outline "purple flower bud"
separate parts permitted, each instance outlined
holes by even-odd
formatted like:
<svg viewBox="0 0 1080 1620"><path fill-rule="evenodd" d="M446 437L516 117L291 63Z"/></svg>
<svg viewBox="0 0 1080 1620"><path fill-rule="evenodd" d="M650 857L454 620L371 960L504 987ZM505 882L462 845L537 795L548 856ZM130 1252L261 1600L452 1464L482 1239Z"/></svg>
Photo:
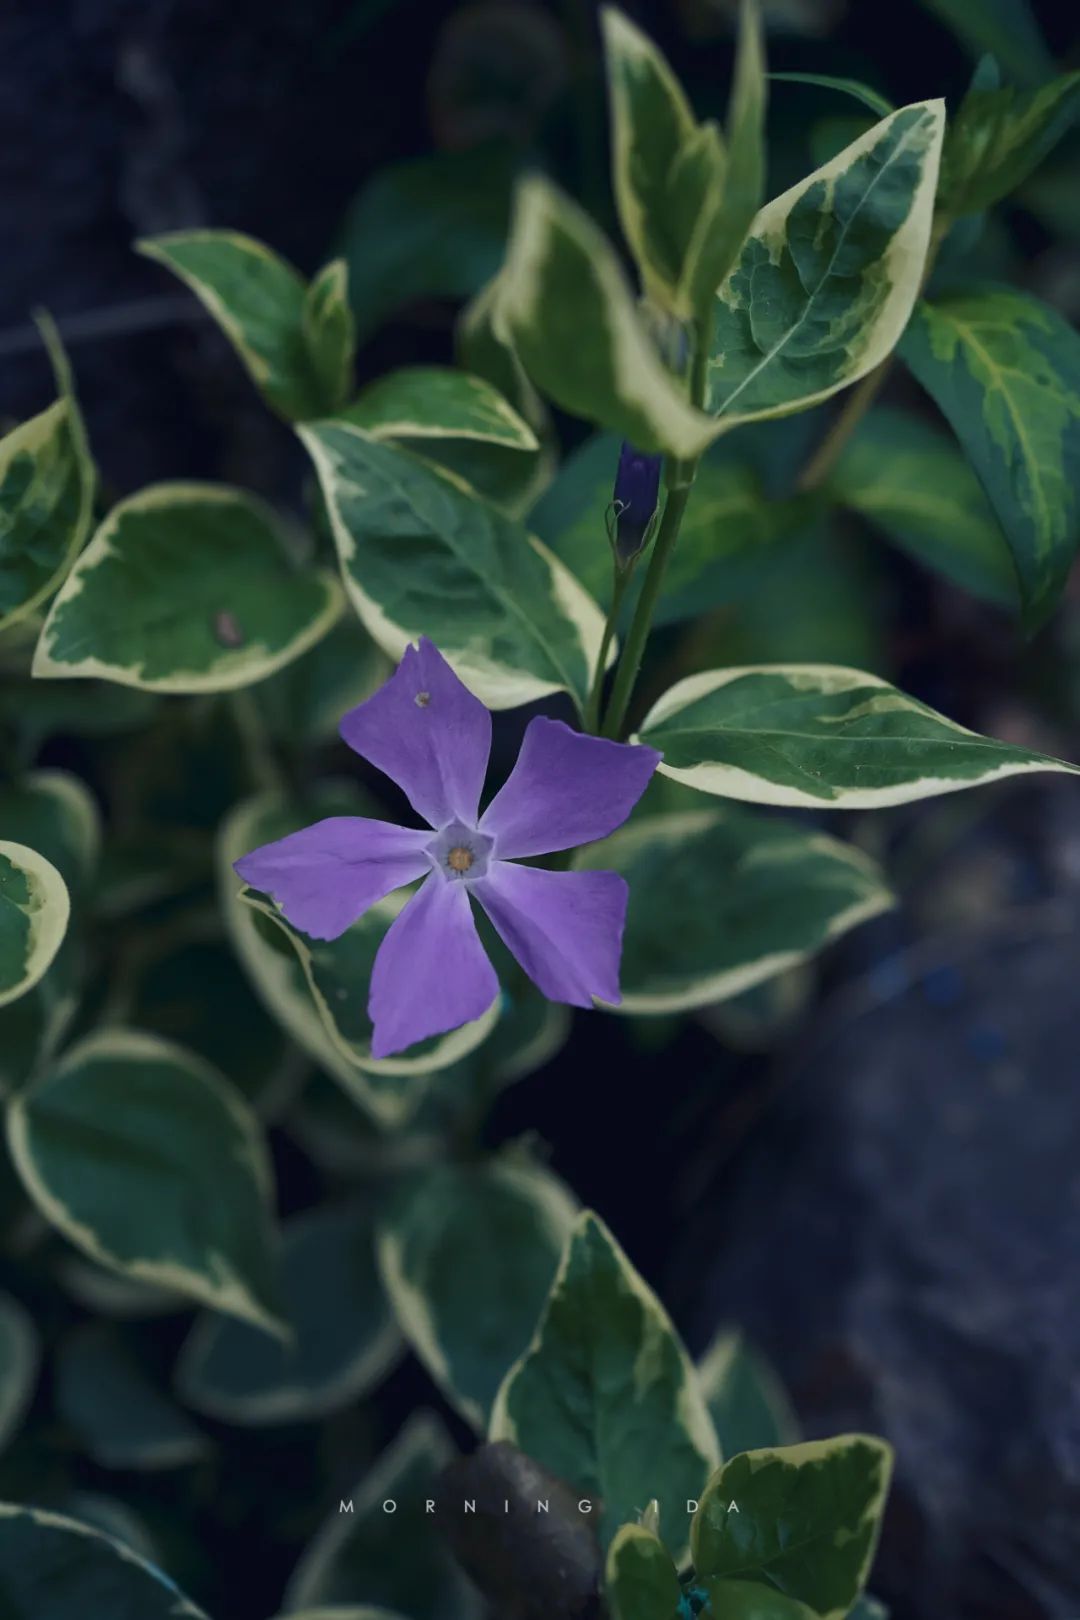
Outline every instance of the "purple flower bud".
<svg viewBox="0 0 1080 1620"><path fill-rule="evenodd" d="M662 456L641 453L625 440L621 447L612 500L614 531L612 542L619 567L626 567L637 557L647 542L658 504Z"/></svg>

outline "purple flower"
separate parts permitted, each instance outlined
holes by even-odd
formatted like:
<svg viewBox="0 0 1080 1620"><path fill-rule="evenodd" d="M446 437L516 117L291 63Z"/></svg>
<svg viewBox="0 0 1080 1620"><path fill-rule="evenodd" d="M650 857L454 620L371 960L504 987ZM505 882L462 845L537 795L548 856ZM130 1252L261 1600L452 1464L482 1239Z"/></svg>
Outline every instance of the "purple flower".
<svg viewBox="0 0 1080 1620"><path fill-rule="evenodd" d="M637 450L625 440L621 446L611 508L614 520L614 548L617 562L623 569L637 557L647 542L651 525L659 503L659 489L663 458L659 455L649 455Z"/></svg>
<svg viewBox="0 0 1080 1620"><path fill-rule="evenodd" d="M335 939L377 901L403 885L425 879L385 934L374 963L369 993L373 1057L382 1058L483 1015L498 994L498 981L476 930L470 901L475 898L525 971L547 998L589 1008L594 999L619 1003L618 971L628 894L624 878L612 872L553 871L514 863L602 838L622 823L643 792L661 756L652 749L601 740L544 717L529 722L515 768L482 815L478 809L491 743L491 716L426 638L407 650L397 671L374 696L344 716L340 731L347 744L396 782L428 825L421 831L365 818L331 817L238 859L234 868L247 884L274 897L289 922L316 939Z"/></svg>

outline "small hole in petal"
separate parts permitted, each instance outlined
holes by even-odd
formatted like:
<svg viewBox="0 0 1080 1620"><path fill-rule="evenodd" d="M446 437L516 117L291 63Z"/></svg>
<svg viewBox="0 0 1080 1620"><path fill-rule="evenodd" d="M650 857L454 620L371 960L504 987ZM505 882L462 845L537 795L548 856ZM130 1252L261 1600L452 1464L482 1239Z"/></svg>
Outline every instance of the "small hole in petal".
<svg viewBox="0 0 1080 1620"><path fill-rule="evenodd" d="M429 706L431 699L431 694L427 691L421 691L416 694L414 701L419 708L425 708Z"/></svg>

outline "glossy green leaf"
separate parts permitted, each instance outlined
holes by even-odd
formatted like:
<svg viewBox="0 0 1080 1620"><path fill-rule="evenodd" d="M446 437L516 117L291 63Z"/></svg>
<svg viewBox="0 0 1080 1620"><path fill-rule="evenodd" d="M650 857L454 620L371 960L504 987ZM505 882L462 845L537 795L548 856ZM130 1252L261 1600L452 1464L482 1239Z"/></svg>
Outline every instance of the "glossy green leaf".
<svg viewBox="0 0 1080 1620"><path fill-rule="evenodd" d="M479 1609L472 1590L457 1571L424 1506L439 1474L455 1453L443 1425L431 1412L419 1411L410 1418L386 1452L368 1469L348 1496L337 1494L327 1519L304 1552L288 1584L284 1606L286 1614L332 1605L370 1605L390 1608L415 1620L473 1620ZM384 1511L386 1501L396 1502L396 1511Z"/></svg>
<svg viewBox="0 0 1080 1620"><path fill-rule="evenodd" d="M86 1454L103 1467L144 1471L163 1470L188 1465L209 1453L210 1443L185 1413L151 1380L116 1329L103 1323L87 1323L74 1330L58 1347L54 1365L55 1399L58 1416L73 1430Z"/></svg>
<svg viewBox="0 0 1080 1620"><path fill-rule="evenodd" d="M400 1354L401 1340L379 1281L374 1254L372 1213L364 1205L321 1206L285 1221L282 1231L283 1314L295 1337L289 1345L271 1339L245 1324L212 1315L199 1320L184 1346L177 1367L177 1387L187 1404L222 1421L246 1425L304 1421L322 1417L363 1396L385 1376Z"/></svg>
<svg viewBox="0 0 1080 1620"><path fill-rule="evenodd" d="M33 675L39 678L100 678L157 692L192 693L236 689L268 676L312 646L339 617L342 593L330 574L299 569L289 561L281 528L271 510L243 492L206 484L162 484L150 487L116 505L79 559L52 606L34 654Z"/></svg>
<svg viewBox="0 0 1080 1620"><path fill-rule="evenodd" d="M299 430L316 464L330 513L348 596L374 639L395 661L416 637L429 635L465 683L491 708L512 707L564 689L583 705L602 632L602 614L571 574L515 522L481 500L463 483L397 446L381 443L356 427L326 421Z"/></svg>
<svg viewBox="0 0 1080 1620"><path fill-rule="evenodd" d="M757 1580L806 1605L823 1620L843 1620L863 1589L874 1555L891 1471L891 1449L872 1436L846 1435L784 1448L750 1451L728 1461L709 1482L692 1522L691 1547L697 1576Z"/></svg>
<svg viewBox="0 0 1080 1620"><path fill-rule="evenodd" d="M63 879L53 864L31 847L3 839L0 843L0 1008L19 999L41 981L59 951L67 928L70 912L70 897Z"/></svg>
<svg viewBox="0 0 1080 1620"><path fill-rule="evenodd" d="M1034 771L1076 772L1078 768L1023 748L979 736L894 688L879 677L844 668L806 665L768 665L709 671L680 681L659 699L641 725L640 739L664 753L659 771L703 792L760 804L842 809L864 809L909 802Z"/></svg>
<svg viewBox="0 0 1080 1620"><path fill-rule="evenodd" d="M38 1333L31 1315L18 1300L6 1292L0 1292L0 1449L5 1448L19 1427L32 1397L38 1374L40 1347Z"/></svg>
<svg viewBox="0 0 1080 1620"><path fill-rule="evenodd" d="M84 542L91 522L95 478L86 450L76 402L71 396L62 398L0 439L0 630L16 622L46 601L63 579Z"/></svg>
<svg viewBox="0 0 1080 1620"><path fill-rule="evenodd" d="M204 1613L186 1600L169 1578L121 1543L71 1519L44 1510L5 1503L0 1505L0 1611L12 1617L32 1616L34 1620L80 1620L108 1616L108 1620L208 1620Z"/></svg>
<svg viewBox="0 0 1080 1620"><path fill-rule="evenodd" d="M497 269L505 238L517 154L503 141L479 147L433 154L383 168L367 182L350 207L344 222L341 249L348 262L351 301L361 336L367 335L404 306L428 298L465 298L477 291Z"/></svg>
<svg viewBox="0 0 1080 1620"><path fill-rule="evenodd" d="M128 1276L162 1286L277 1333L282 1332L270 1222L272 1174L261 1133L237 1093L213 1068L171 1043L131 1031L107 1029L70 1048L51 1071L8 1105L8 1144L24 1187L47 1221L87 1257Z"/></svg>
<svg viewBox="0 0 1080 1620"><path fill-rule="evenodd" d="M1022 91L1013 86L970 89L949 130L943 153L938 207L952 217L978 213L1010 194L1033 172L1071 126L1080 110L1080 71L1061 75L1036 90Z"/></svg>
<svg viewBox="0 0 1080 1620"><path fill-rule="evenodd" d="M335 264L326 267L310 290L297 270L261 242L235 231L200 229L176 232L137 243L137 250L166 267L192 290L223 330L265 401L286 420L302 420L332 411L345 395L342 385L351 364L352 332L341 303L343 271Z"/></svg>
<svg viewBox="0 0 1080 1620"><path fill-rule="evenodd" d="M855 848L793 824L730 808L645 815L577 856L578 868L620 871L629 882L630 900L621 966L622 1003L616 1010L626 1014L671 1012L701 1007L739 993L817 953L832 940L890 907L892 898L877 867Z"/></svg>
<svg viewBox="0 0 1080 1620"><path fill-rule="evenodd" d="M870 86L854 78L807 72L775 72L768 75L770 79L779 82L795 83L833 90L852 97L868 107L879 117L888 117L896 110L887 98Z"/></svg>
<svg viewBox="0 0 1080 1620"><path fill-rule="evenodd" d="M385 1128L407 1124L426 1094L430 1072L451 1065L486 1038L499 1014L497 1002L482 1018L447 1034L421 1043L404 1055L381 1060L371 1058L367 998L371 969L378 946L404 899L400 894L381 902L336 942L314 941L292 928L271 902L244 890L232 869L232 862L253 849L319 819L319 814L368 813L369 808L354 791L335 784L316 784L303 807L286 805L273 791L238 805L223 824L218 839L219 881L227 931L256 992L268 1010L311 1057L328 1072Z"/></svg>
<svg viewBox="0 0 1080 1620"><path fill-rule="evenodd" d="M1018 579L1006 541L977 476L955 442L922 419L890 408L879 408L866 417L829 478L829 491L841 504L857 513L921 564L982 599L1015 612L1019 609Z"/></svg>
<svg viewBox="0 0 1080 1620"><path fill-rule="evenodd" d="M528 376L544 394L573 414L619 434L644 451L663 451L682 457L697 455L719 430L714 420L692 407L663 363L613 250L591 219L566 195L537 175L519 183L507 257L495 290L499 312Z"/></svg>
<svg viewBox="0 0 1080 1620"><path fill-rule="evenodd" d="M307 289L301 311L301 327L309 362L317 380L316 396L320 410L335 409L344 404L352 392L354 359L356 344L354 318L348 301L347 266L343 259L338 258L327 264L312 280Z"/></svg>
<svg viewBox="0 0 1080 1620"><path fill-rule="evenodd" d="M417 366L392 372L366 387L356 400L339 414L339 418L365 430L374 438L407 439L469 439L525 451L539 448L535 433L495 388L481 378L455 369Z"/></svg>
<svg viewBox="0 0 1080 1620"><path fill-rule="evenodd" d="M575 1203L561 1182L542 1167L517 1154L419 1170L398 1191L379 1225L378 1253L380 1270L403 1333L444 1394L476 1428L485 1428L495 1394L508 1369L529 1343L575 1218Z"/></svg>
<svg viewBox="0 0 1080 1620"><path fill-rule="evenodd" d="M675 1565L670 1554L656 1535L641 1524L624 1524L616 1534L608 1551L605 1573L605 1595L614 1620L673 1620L680 1611L681 1590Z"/></svg>
<svg viewBox="0 0 1080 1620"><path fill-rule="evenodd" d="M923 6L938 17L975 56L990 54L1006 65L1010 76L1022 83L1041 84L1053 73L1053 62L1028 0L922 0Z"/></svg>
<svg viewBox="0 0 1080 1620"><path fill-rule="evenodd" d="M688 244L675 205L677 190L672 185L672 172L697 131L696 119L669 64L648 37L614 6L606 6L601 13L610 103L613 187L622 231L638 265L646 293L662 304L674 308ZM700 208L703 191L722 178L724 153L719 143L713 144L713 161L694 197Z"/></svg>
<svg viewBox="0 0 1080 1620"><path fill-rule="evenodd" d="M662 1527L676 1556L686 1545L686 1499L696 1498L718 1455L715 1435L692 1364L664 1308L597 1216L587 1210L579 1217L531 1345L506 1376L495 1401L489 1438L512 1442L603 1509L599 1533L607 1546L623 1523L654 1497L669 1508Z"/></svg>
<svg viewBox="0 0 1080 1620"><path fill-rule="evenodd" d="M900 338L917 297L928 249L944 123L944 103L930 101L905 107L878 123L825 165L760 210L734 270L720 290L715 303L707 393L707 409L722 416L724 425L804 409L859 379L883 360Z"/></svg>
<svg viewBox="0 0 1080 1620"><path fill-rule="evenodd" d="M746 1450L792 1444L799 1438L799 1426L787 1394L772 1367L735 1330L718 1333L698 1365L699 1380L716 1428L722 1453L729 1457Z"/></svg>
<svg viewBox="0 0 1080 1620"><path fill-rule="evenodd" d="M983 485L1006 536L1019 580L1027 620L1033 627L1046 618L1057 601L1080 542L1080 335L1052 309L1026 294L1003 288L949 294L920 304L901 346L903 359L949 420Z"/></svg>

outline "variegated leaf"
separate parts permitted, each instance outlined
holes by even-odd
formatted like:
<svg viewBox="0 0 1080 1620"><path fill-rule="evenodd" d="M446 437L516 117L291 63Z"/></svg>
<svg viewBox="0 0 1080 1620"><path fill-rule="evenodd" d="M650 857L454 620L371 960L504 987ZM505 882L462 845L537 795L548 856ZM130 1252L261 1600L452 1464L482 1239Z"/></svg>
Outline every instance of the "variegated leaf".
<svg viewBox="0 0 1080 1620"><path fill-rule="evenodd" d="M272 1172L261 1132L236 1091L211 1066L170 1042L132 1031L111 1029L87 1037L69 1049L47 1074L10 1102L7 1117L8 1143L23 1186L49 1224L94 1261L129 1277L161 1286L253 1323L274 1334L283 1333L275 1273L270 1218ZM148 1163L160 1167L152 1200L143 1199ZM138 1222L129 1217L133 1206L141 1210Z"/></svg>
<svg viewBox="0 0 1080 1620"><path fill-rule="evenodd" d="M531 1345L508 1373L497 1395L491 1419L490 1439L511 1441L601 1509L600 1538L608 1546L620 1527L655 1497L668 1507L660 1528L676 1556L686 1547L686 1500L697 1497L718 1455L716 1438L692 1364L666 1312L597 1215L585 1210L576 1223Z"/></svg>
<svg viewBox="0 0 1080 1620"><path fill-rule="evenodd" d="M1080 336L1058 313L1031 296L1005 287L952 293L920 304L901 345L901 356L947 417L980 478L1007 539L1019 580L1027 621L1033 627L1045 619L1056 604L1080 542Z"/></svg>
<svg viewBox="0 0 1080 1620"><path fill-rule="evenodd" d="M674 1620L681 1612L681 1590L675 1563L659 1537L643 1524L627 1523L620 1528L608 1551L605 1572L605 1595L614 1620Z"/></svg>
<svg viewBox="0 0 1080 1620"><path fill-rule="evenodd" d="M620 871L631 886L621 966L622 1001L616 1011L628 1014L673 1012L701 1007L741 993L817 953L832 940L891 906L893 899L877 866L859 851L835 839L785 822L729 808L645 815L577 855L578 868Z"/></svg>
<svg viewBox="0 0 1080 1620"><path fill-rule="evenodd" d="M574 1221L576 1205L564 1186L549 1171L520 1155L504 1154L493 1158L420 1170L400 1187L379 1225L378 1255L381 1272L404 1334L445 1395L477 1429L485 1428L493 1398L508 1367L527 1346ZM462 1253L471 1257L467 1268L456 1263Z"/></svg>
<svg viewBox="0 0 1080 1620"><path fill-rule="evenodd" d="M603 627L601 611L568 570L514 521L482 500L459 479L399 447L379 441L355 426L327 421L299 429L316 466L331 519L348 596L374 639L395 661L418 636L429 635L459 675L490 708L512 707L563 689L583 706Z"/></svg>
<svg viewBox="0 0 1080 1620"><path fill-rule="evenodd" d="M755 220L736 266L719 292L715 302L706 405L727 427L749 419L782 415L817 403L871 371L896 345L909 318L922 279L929 241L944 125L944 103L932 101L906 106L874 126L821 168L764 207Z"/></svg>
<svg viewBox="0 0 1080 1620"><path fill-rule="evenodd" d="M317 397L323 409L334 409L344 404L352 392L354 359L356 346L355 324L348 299L348 273L345 259L333 259L315 275L306 290L301 311L301 328L306 351L317 380Z"/></svg>
<svg viewBox="0 0 1080 1620"><path fill-rule="evenodd" d="M366 430L373 438L404 439L469 439L523 451L539 449L536 434L494 387L483 379L455 369L434 367L410 367L387 374L364 389L355 401L338 414L338 418Z"/></svg>
<svg viewBox="0 0 1080 1620"><path fill-rule="evenodd" d="M33 990L46 973L63 942L70 914L70 899L66 884L54 865L36 850L20 843L0 840L0 1008Z"/></svg>
<svg viewBox="0 0 1080 1620"><path fill-rule="evenodd" d="M336 581L328 573L298 568L288 559L283 533L273 512L252 496L223 486L187 483L153 485L115 506L77 562L52 606L36 647L32 671L36 678L99 678L156 692L189 693L229 690L248 685L277 671L316 643L338 618L344 602Z"/></svg>
<svg viewBox="0 0 1080 1620"><path fill-rule="evenodd" d="M972 86L951 125L944 147L938 207L952 217L981 212L1015 190L1061 139L1080 112L1080 71L1059 76L1035 90L1023 91L1012 85L1001 87Z"/></svg>
<svg viewBox="0 0 1080 1620"><path fill-rule="evenodd" d="M680 681L659 700L642 723L640 739L664 753L659 771L701 791L754 803L841 809L864 809L908 802L1035 771L1076 772L1078 768L1031 751L972 733L870 673L830 666L765 665L708 671Z"/></svg>
<svg viewBox="0 0 1080 1620"><path fill-rule="evenodd" d="M759 1582L806 1606L822 1620L844 1620L861 1593L874 1556L891 1472L892 1450L882 1441L871 1436L846 1435L789 1447L745 1452L727 1462L709 1482L694 1516L691 1543L696 1575L707 1587L730 1578Z"/></svg>

